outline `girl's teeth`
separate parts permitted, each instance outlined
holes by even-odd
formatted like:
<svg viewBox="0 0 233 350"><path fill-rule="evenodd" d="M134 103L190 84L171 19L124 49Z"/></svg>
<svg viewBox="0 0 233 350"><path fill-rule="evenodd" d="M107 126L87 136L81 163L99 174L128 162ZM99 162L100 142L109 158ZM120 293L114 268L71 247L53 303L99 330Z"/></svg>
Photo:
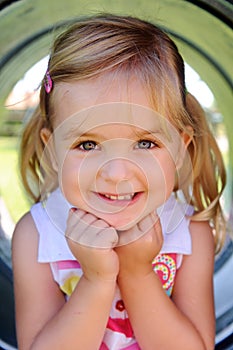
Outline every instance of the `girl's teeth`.
<svg viewBox="0 0 233 350"><path fill-rule="evenodd" d="M133 194L123 195L106 195L105 193L105 197L106 197L112 200L123 200L121 201L126 200L132 200L133 196Z"/></svg>

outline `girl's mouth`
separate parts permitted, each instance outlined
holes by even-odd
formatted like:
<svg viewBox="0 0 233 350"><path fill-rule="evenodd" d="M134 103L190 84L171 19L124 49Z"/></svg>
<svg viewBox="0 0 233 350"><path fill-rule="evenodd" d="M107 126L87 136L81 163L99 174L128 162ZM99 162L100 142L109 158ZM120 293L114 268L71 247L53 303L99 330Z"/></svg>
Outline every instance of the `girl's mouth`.
<svg viewBox="0 0 233 350"><path fill-rule="evenodd" d="M120 201L130 201L134 198L135 194L133 192L133 194L117 195L101 194L101 196L103 196L107 198L108 199L115 201L115 200Z"/></svg>
<svg viewBox="0 0 233 350"><path fill-rule="evenodd" d="M129 204L134 203L138 198L142 192L134 192L136 193L120 194L112 194L102 193L98 193L99 197L100 197L110 203L121 204L119 203Z"/></svg>

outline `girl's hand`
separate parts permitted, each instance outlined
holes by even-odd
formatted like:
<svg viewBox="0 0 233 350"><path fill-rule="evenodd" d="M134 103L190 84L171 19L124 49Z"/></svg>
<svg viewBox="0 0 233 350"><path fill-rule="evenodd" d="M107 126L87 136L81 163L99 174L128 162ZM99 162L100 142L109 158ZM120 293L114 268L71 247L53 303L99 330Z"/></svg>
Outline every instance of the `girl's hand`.
<svg viewBox="0 0 233 350"><path fill-rule="evenodd" d="M119 276L122 276L124 274L137 275L146 274L152 271L152 263L153 259L157 256L160 251L162 247L163 241L163 236L160 222L159 217L152 213L143 219L136 225L132 228L128 230L118 232L119 236L119 240L118 245L115 249L116 253L117 252L120 264L120 271Z"/></svg>
<svg viewBox="0 0 233 350"><path fill-rule="evenodd" d="M67 222L67 227L65 235L69 246L73 254L81 265L84 275L88 280L95 281L104 280L108 281L116 280L119 269L119 264L117 254L113 249L116 245L118 241L118 236L116 230L104 221L91 214L78 209L71 208Z"/></svg>

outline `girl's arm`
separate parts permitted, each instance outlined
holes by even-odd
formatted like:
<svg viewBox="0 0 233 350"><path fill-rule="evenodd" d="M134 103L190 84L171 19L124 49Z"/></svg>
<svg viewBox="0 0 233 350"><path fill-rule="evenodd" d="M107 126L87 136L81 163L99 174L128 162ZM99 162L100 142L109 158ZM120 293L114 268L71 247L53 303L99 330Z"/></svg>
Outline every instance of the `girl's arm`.
<svg viewBox="0 0 233 350"><path fill-rule="evenodd" d="M117 248L117 252L120 260L120 270L118 281L124 302L126 308L139 345L144 350L148 349L179 350L209 350L214 349L215 327L215 322L212 281L214 264L214 244L212 232L207 222L191 222L190 227L193 247L193 251L192 255L184 257L181 268L178 270L172 300L166 294L156 273L152 270L151 263L148 263L148 257L152 257L152 249L148 247L148 241L151 241L151 247L154 241L149 237L156 235L156 227L136 241L128 245ZM145 264L142 263L142 254L143 250L145 254L144 258ZM124 255L132 258L124 259Z"/></svg>
<svg viewBox="0 0 233 350"><path fill-rule="evenodd" d="M27 214L17 225L14 233L12 246L14 281L16 312L17 334L19 350L36 349L55 349L70 350L78 348L88 350L96 349L100 346L103 336L108 318L115 290L115 283L114 277L105 279L103 273L100 280L96 276L96 271L93 271L94 279L92 273L87 276L83 275L69 300L66 302L63 294L53 279L49 264L37 263L38 245L38 234L30 214ZM91 255L96 264L94 265L98 270L98 262L100 260L103 268L103 261L108 260L108 265L113 258L112 271L112 276L118 274L118 267L113 267L116 262L115 256L112 256L112 251L107 249L99 250L91 248Z"/></svg>

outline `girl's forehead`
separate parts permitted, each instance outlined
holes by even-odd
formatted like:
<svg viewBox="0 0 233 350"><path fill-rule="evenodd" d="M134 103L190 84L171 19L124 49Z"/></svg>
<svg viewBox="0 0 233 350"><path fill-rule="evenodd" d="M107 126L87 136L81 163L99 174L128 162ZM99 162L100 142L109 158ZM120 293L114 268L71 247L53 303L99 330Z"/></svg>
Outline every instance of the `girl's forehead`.
<svg viewBox="0 0 233 350"><path fill-rule="evenodd" d="M151 109L152 107L150 101L149 95L147 90L139 80L132 77L128 79L123 76L113 76L113 74L109 75L106 74L99 77L86 80L76 81L65 83L61 83L56 86L53 99L54 103L55 119L55 124L60 124L66 119L84 110L97 106L108 104L116 105L119 103L133 104L145 107Z"/></svg>

